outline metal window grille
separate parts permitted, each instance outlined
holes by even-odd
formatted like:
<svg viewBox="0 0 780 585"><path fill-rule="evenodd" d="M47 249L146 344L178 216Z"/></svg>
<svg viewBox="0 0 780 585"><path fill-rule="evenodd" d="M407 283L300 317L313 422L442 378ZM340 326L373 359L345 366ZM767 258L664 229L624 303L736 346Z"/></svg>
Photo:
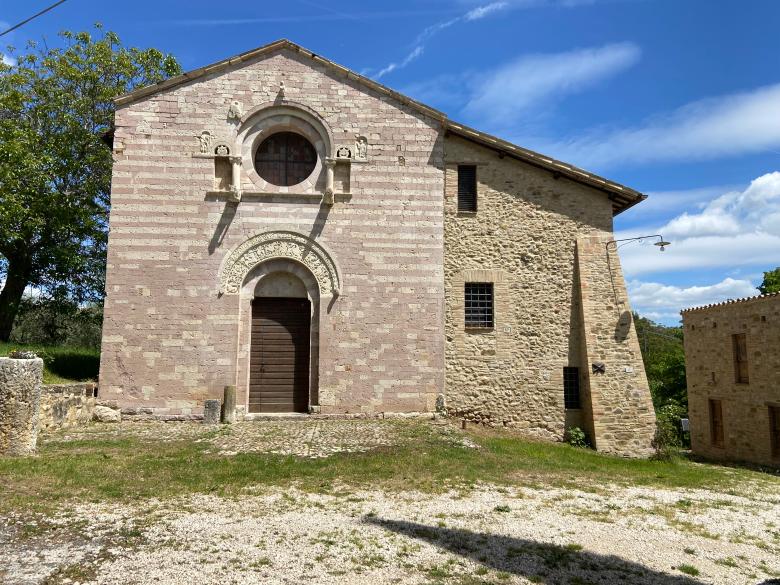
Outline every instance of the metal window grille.
<svg viewBox="0 0 780 585"><path fill-rule="evenodd" d="M304 136L291 132L279 132L268 137L260 145L255 155L255 169L260 176L269 183L280 186L293 186L303 181L314 171L317 161L317 153L314 147Z"/></svg>
<svg viewBox="0 0 780 585"><path fill-rule="evenodd" d="M477 211L477 190L476 165L458 165L458 211L474 212Z"/></svg>
<svg viewBox="0 0 780 585"><path fill-rule="evenodd" d="M466 327L471 327L490 328L494 326L494 304L493 283L465 283L465 323Z"/></svg>
<svg viewBox="0 0 780 585"><path fill-rule="evenodd" d="M566 409L581 409L580 397L579 368L575 367L564 367L563 371L564 393L564 403Z"/></svg>
<svg viewBox="0 0 780 585"><path fill-rule="evenodd" d="M745 384L749 383L748 366L748 358L746 340L746 334L745 333L732 335L735 376L735 382Z"/></svg>

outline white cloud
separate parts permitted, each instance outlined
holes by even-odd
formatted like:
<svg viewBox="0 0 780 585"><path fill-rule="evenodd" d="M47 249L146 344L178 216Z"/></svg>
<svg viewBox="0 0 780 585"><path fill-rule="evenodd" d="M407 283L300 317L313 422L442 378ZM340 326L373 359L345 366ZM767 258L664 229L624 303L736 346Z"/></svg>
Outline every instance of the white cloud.
<svg viewBox="0 0 780 585"><path fill-rule="evenodd" d="M491 123L511 124L530 107L566 94L581 91L632 66L640 59L641 49L633 43L617 43L595 48L586 48L561 53L528 55L506 64L475 80L471 96L465 109L467 115Z"/></svg>
<svg viewBox="0 0 780 585"><path fill-rule="evenodd" d="M400 62L393 62L382 68L372 77L379 79L385 75L392 72L403 68L422 55L427 41L441 31L454 25L461 22L471 22L479 20L489 15L499 11L509 6L508 2L500 1L476 7L459 16L443 21L434 24L425 28L418 36L414 44L415 48ZM370 70L366 70L363 74L370 74Z"/></svg>
<svg viewBox="0 0 780 585"><path fill-rule="evenodd" d="M502 2L493 2L493 3L475 8L465 14L463 18L467 21L471 21L478 20L492 13L503 9L508 6L508 2L500 1Z"/></svg>
<svg viewBox="0 0 780 585"><path fill-rule="evenodd" d="M679 313L682 309L720 302L729 299L734 299L753 296L759 293L751 281L744 279L735 279L728 277L712 285L683 287L652 282L645 282L638 280L629 281L627 285L629 296L633 310L637 311L640 315L664 322L675 322L679 320Z"/></svg>
<svg viewBox="0 0 780 585"><path fill-rule="evenodd" d="M423 46L417 46L406 56L404 60L399 63L392 62L375 74L375 79L379 79L385 75L398 69L406 67L409 64L423 54L424 48Z"/></svg>
<svg viewBox="0 0 780 585"><path fill-rule="evenodd" d="M12 66L16 65L17 60L11 56L1 51L0 52L0 60L3 64L7 65ZM0 31L5 30L10 27L7 22L0 20ZM10 36L9 38L2 40L10 40ZM13 35L13 33L10 34Z"/></svg>
<svg viewBox="0 0 780 585"><path fill-rule="evenodd" d="M673 243L663 254L647 246L628 245L619 249L625 273L630 276L655 272L685 271L718 268L725 272L735 267L780 266L780 172L775 171L755 178L745 190L733 190L713 198L703 205L700 212L684 212L662 225L647 225L616 233L616 239L659 233Z"/></svg>
<svg viewBox="0 0 780 585"><path fill-rule="evenodd" d="M638 205L631 208L619 216L616 221L620 223L662 215L668 217L674 213L678 213L691 208L703 208L709 201L723 193L738 190L741 186L733 185L718 185L706 187L678 190L648 192L648 199Z"/></svg>
<svg viewBox="0 0 780 585"><path fill-rule="evenodd" d="M595 129L584 136L546 146L555 156L583 166L603 168L622 163L649 163L663 161L700 160L761 152L780 146L780 83L746 92L706 99L688 104L671 113L653 118L638 127L613 130Z"/></svg>

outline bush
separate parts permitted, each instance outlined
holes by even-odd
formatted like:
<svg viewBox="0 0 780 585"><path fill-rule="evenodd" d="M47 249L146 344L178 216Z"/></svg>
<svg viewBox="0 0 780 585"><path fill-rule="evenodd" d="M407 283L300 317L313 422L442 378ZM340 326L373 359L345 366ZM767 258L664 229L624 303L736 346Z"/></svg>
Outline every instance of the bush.
<svg viewBox="0 0 780 585"><path fill-rule="evenodd" d="M656 417L657 425L654 443L657 458L666 459L670 458L677 454L680 449L690 445L690 436L682 431L681 419L687 417L687 411L682 405L672 402L659 408L656 412Z"/></svg>
<svg viewBox="0 0 780 585"><path fill-rule="evenodd" d="M29 345L64 346L92 348L100 348L102 324L102 307L98 305L80 306L68 301L33 299L23 301L16 317L10 340L15 343Z"/></svg>
<svg viewBox="0 0 780 585"><path fill-rule="evenodd" d="M564 440L569 444L575 447L586 448L591 447L586 432L580 428L575 426L567 429Z"/></svg>

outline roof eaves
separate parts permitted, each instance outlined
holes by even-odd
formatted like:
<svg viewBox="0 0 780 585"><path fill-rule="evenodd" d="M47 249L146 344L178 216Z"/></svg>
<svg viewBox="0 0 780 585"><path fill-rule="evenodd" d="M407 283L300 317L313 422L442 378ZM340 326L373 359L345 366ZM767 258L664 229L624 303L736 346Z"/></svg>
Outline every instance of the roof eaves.
<svg viewBox="0 0 780 585"><path fill-rule="evenodd" d="M489 146L523 161L561 175L583 184L602 190L613 196L611 200L618 205L613 205L614 215L618 214L646 199L647 196L626 186L616 183L572 165L516 145L486 133L447 119L446 126L449 131L482 144Z"/></svg>
<svg viewBox="0 0 780 585"><path fill-rule="evenodd" d="M775 292L771 293L736 299L727 299L726 301L684 309L679 312L684 315L685 313L705 310L730 305L741 304L774 297L780 297L780 292Z"/></svg>

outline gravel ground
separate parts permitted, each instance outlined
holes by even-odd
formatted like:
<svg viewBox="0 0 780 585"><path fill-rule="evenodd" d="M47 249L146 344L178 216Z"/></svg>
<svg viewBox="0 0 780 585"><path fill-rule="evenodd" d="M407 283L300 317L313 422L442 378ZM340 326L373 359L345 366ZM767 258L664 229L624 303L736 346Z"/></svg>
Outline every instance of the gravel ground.
<svg viewBox="0 0 780 585"><path fill-rule="evenodd" d="M6 584L46 583L145 584L317 583L325 584L456 583L539 583L569 585L628 583L639 585L759 584L780 576L780 494L727 495L697 490L664 490L604 486L597 492L562 489L512 489L483 485L468 490L437 494L340 491L326 495L276 489L232 499L199 495L166 502L150 501L132 507L82 504L51 520L54 525L78 527L78 537L58 541L50 527L45 538L26 538L23 546L10 537L3 546ZM24 526L24 518L9 526Z"/></svg>

